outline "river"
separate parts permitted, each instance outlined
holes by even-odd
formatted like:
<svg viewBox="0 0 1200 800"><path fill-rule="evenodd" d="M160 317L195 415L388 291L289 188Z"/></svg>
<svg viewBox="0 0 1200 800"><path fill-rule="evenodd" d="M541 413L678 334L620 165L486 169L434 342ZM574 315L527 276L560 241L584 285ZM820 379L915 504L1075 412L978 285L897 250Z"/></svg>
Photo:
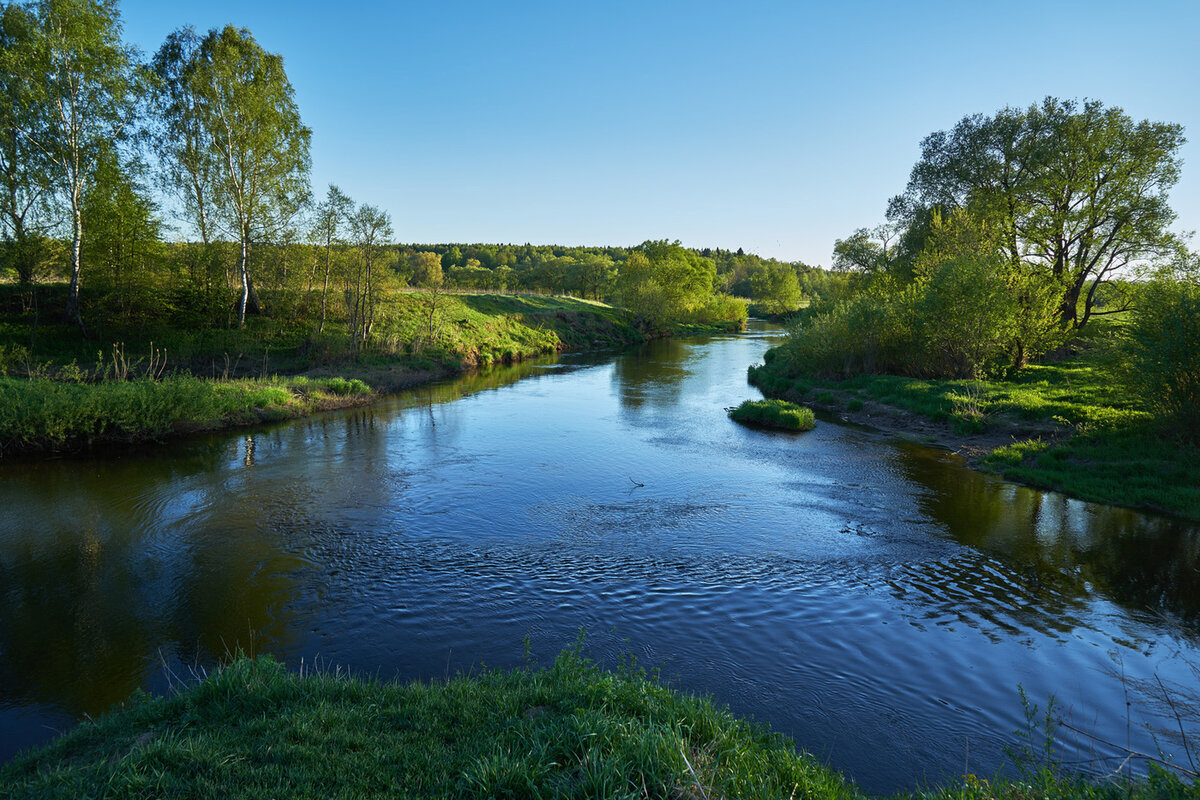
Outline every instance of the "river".
<svg viewBox="0 0 1200 800"><path fill-rule="evenodd" d="M607 664L630 652L674 688L710 694L737 713L768 723L874 792L891 792L967 771L987 775L1000 766L1027 722L1018 688L1043 709L1049 697L1086 734L1152 751L1175 746L1144 726L1173 727L1151 704L1154 684L1196 689L1200 650L1200 530L1198 526L1019 487L972 472L955 456L828 420L804 434L761 432L730 423L723 409L756 394L744 377L782 331L757 322L748 334L657 341L629 353L543 359L413 391L363 409L115 454L0 464L0 760L109 707L140 687L159 692L237 649L385 677L428 678L523 662L523 640L544 664L585 629L592 655ZM1064 731L1062 757L1076 763L1110 753L1084 735Z"/></svg>

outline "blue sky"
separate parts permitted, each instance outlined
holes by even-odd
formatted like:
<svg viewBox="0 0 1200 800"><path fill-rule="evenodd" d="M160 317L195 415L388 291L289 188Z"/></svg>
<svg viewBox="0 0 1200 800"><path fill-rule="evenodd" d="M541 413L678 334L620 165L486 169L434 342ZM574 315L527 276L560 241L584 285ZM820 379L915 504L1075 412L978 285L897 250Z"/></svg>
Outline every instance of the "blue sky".
<svg viewBox="0 0 1200 800"><path fill-rule="evenodd" d="M829 265L834 239L883 220L887 199L903 190L923 137L974 113L1032 104L1047 96L1099 99L1139 119L1178 122L1186 128L1183 178L1171 194L1181 230L1200 228L1200 47L1200 3L1194 2L727 2L299 2L123 0L126 39L151 54L171 30L188 23L202 31L229 23L250 29L263 48L282 54L305 122L313 129L313 184L318 194L333 181L354 199L388 209L400 241L628 245L661 238Z"/></svg>

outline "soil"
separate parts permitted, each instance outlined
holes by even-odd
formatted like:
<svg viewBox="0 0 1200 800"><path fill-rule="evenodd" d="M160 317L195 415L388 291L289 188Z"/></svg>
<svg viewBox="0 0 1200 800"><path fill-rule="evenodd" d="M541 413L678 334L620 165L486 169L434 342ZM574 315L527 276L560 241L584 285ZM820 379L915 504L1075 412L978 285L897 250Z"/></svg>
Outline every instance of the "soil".
<svg viewBox="0 0 1200 800"><path fill-rule="evenodd" d="M914 442L948 450L964 457L973 466L978 466L981 459L997 449L1033 438L1052 440L1068 436L1067 429L1053 423L1015 419L1007 417L988 417L986 430L976 432L959 431L949 423L933 421L924 416L902 408L870 400L845 392L822 388L821 392L832 396L835 402L827 403L818 402L811 393L801 396L789 391L783 398L831 414L840 421L863 426ZM853 400L861 401L863 407L852 410L847 405Z"/></svg>

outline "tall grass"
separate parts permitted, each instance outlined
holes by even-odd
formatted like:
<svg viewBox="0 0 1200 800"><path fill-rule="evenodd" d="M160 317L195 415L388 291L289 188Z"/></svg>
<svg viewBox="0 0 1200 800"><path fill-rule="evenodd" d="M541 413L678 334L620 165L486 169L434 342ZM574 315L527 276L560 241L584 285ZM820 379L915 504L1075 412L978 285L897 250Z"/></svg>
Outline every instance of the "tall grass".
<svg viewBox="0 0 1200 800"><path fill-rule="evenodd" d="M232 423L281 419L306 413L320 408L352 404L371 394L365 383L337 378L313 381L302 378L220 381L206 380L187 375L173 375L157 381L148 378L90 383L57 381L44 378L24 379L0 378L0 453L36 449L53 449L100 440L129 440L152 439L173 431L214 427Z"/></svg>

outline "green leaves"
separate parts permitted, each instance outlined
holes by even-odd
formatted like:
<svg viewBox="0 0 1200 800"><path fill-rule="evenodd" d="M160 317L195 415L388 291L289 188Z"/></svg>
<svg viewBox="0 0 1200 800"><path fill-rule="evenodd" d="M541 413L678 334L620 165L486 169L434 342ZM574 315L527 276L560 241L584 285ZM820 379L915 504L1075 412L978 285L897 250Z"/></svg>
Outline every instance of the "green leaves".
<svg viewBox="0 0 1200 800"><path fill-rule="evenodd" d="M1175 217L1167 202L1167 192L1178 181L1180 165L1177 153L1184 140L1179 124L1134 121L1118 108L1107 108L1099 101L1072 102L1050 98L1025 110L1006 108L989 117L975 115L962 119L951 132L934 132L922 142L922 156L912 171L906 195L892 203L897 217L915 222L919 210L935 207L966 208L995 222L1000 245L1011 262L1038 269L1062 282L1059 313L1062 324L1081 328L1098 309L1096 288L1112 280L1124 269L1172 250L1176 240L1167 228Z"/></svg>

